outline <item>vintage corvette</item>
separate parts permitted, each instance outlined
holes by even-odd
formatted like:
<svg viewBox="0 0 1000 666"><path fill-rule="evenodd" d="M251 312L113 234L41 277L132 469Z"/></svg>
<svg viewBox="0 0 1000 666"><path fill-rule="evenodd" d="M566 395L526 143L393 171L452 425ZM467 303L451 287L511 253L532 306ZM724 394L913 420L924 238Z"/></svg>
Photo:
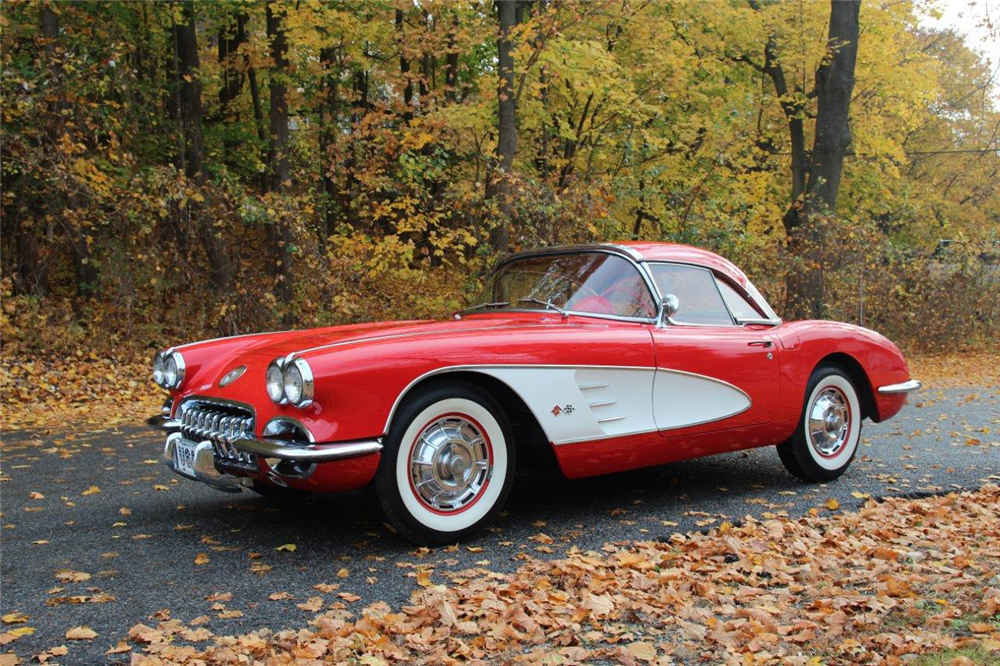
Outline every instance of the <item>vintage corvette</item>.
<svg viewBox="0 0 1000 666"><path fill-rule="evenodd" d="M542 249L514 254L501 261L472 306L444 321L403 321L238 336L177 346L155 355L153 379L171 395L150 424L167 431L164 460L177 473L227 492L249 488L267 496L305 491L334 492L367 488L377 509L404 536L427 545L454 542L480 531L503 508L517 463L548 458L569 478L585 477L773 444L788 471L806 482L832 481L845 471L856 453L864 417L880 423L901 411L909 392L919 388L896 345L871 330L831 321L782 322L742 271L721 256L694 247L662 243L633 242Z"/></svg>

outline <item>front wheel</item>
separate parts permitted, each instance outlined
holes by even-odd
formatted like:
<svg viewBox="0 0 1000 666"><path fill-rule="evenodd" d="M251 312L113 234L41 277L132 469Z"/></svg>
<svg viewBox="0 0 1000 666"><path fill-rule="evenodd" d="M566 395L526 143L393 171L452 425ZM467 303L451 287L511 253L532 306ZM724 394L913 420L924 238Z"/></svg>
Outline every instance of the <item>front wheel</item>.
<svg viewBox="0 0 1000 666"><path fill-rule="evenodd" d="M462 382L447 382L428 387L405 401L394 418L385 442L374 488L380 507L389 521L403 536L417 543L432 545L457 542L472 536L486 527L501 510L510 492L515 460L515 451L507 420L502 409L495 399L477 386Z"/></svg>
<svg viewBox="0 0 1000 666"><path fill-rule="evenodd" d="M824 365L814 371L807 386L803 410L797 429L791 438L777 447L778 454L786 469L796 477L809 482L821 482L832 481L844 473L853 459L860 439L862 415L859 399L855 388L849 378L839 367Z"/></svg>

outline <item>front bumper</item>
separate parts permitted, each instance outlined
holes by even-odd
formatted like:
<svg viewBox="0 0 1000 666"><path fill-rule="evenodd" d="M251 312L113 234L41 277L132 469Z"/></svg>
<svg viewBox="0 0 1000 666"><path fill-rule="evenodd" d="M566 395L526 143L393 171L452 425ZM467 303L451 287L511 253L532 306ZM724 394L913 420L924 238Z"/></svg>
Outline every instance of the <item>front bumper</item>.
<svg viewBox="0 0 1000 666"><path fill-rule="evenodd" d="M288 464L290 469L313 469L316 463L339 461L370 455L382 451L381 440L371 440L322 444L303 444L277 438L243 438L228 440L226 445L247 454L263 457L270 469L267 476L277 483L284 485L280 471ZM168 434L164 450L164 461L171 470L182 476L203 482L212 487L227 492L238 492L252 482L253 472L249 470L239 470L247 475L228 474L216 466L217 451L212 439L207 439L195 445L194 477L179 470L176 458L176 441L181 438L194 443L198 437L185 438L182 421L166 415L157 415L147 420L147 424Z"/></svg>
<svg viewBox="0 0 1000 666"><path fill-rule="evenodd" d="M240 477L220 472L216 467L212 443L207 441L196 444L194 460L194 476L190 476L178 468L176 453L177 439L183 439L183 435L178 432L173 432L167 436L163 455L165 464L176 473L187 478L202 482L218 490L226 492L239 492L252 480L248 477Z"/></svg>

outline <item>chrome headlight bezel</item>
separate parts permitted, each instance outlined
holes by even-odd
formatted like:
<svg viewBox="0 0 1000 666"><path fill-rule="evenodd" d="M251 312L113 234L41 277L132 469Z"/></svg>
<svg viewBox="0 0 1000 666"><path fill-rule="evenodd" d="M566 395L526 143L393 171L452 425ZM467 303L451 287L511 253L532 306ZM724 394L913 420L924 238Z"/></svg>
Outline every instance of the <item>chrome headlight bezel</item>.
<svg viewBox="0 0 1000 666"><path fill-rule="evenodd" d="M157 352L154 357L152 378L155 383L162 388L166 388L164 372L165 368L164 352Z"/></svg>
<svg viewBox="0 0 1000 666"><path fill-rule="evenodd" d="M278 357L269 363L265 372L265 389L271 400L277 404L287 404L288 400L285 394L284 385L284 365L285 367L284 357ZM271 389L271 377L272 371L276 371L280 395L276 398Z"/></svg>
<svg viewBox="0 0 1000 666"><path fill-rule="evenodd" d="M168 351L163 354L164 358L163 388L178 390L184 381L186 366L184 359L181 353L177 351ZM173 382L169 380L171 362L174 367L174 377Z"/></svg>
<svg viewBox="0 0 1000 666"><path fill-rule="evenodd" d="M283 385L285 397L289 403L300 409L308 406L312 403L314 395L314 376L308 363L303 358L296 358L290 362L286 363L283 372ZM297 400L293 400L288 390L289 379L292 372L298 373L301 379L302 390Z"/></svg>

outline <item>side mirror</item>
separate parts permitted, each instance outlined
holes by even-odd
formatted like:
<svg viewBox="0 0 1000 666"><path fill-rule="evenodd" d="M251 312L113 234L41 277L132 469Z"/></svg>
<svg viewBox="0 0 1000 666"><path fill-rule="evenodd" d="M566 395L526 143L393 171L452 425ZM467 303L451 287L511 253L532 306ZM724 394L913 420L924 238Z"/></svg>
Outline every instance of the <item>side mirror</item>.
<svg viewBox="0 0 1000 666"><path fill-rule="evenodd" d="M671 318L679 311L679 300L677 296L673 294L666 294L662 300L660 310L661 318L661 322L667 322L672 323Z"/></svg>

